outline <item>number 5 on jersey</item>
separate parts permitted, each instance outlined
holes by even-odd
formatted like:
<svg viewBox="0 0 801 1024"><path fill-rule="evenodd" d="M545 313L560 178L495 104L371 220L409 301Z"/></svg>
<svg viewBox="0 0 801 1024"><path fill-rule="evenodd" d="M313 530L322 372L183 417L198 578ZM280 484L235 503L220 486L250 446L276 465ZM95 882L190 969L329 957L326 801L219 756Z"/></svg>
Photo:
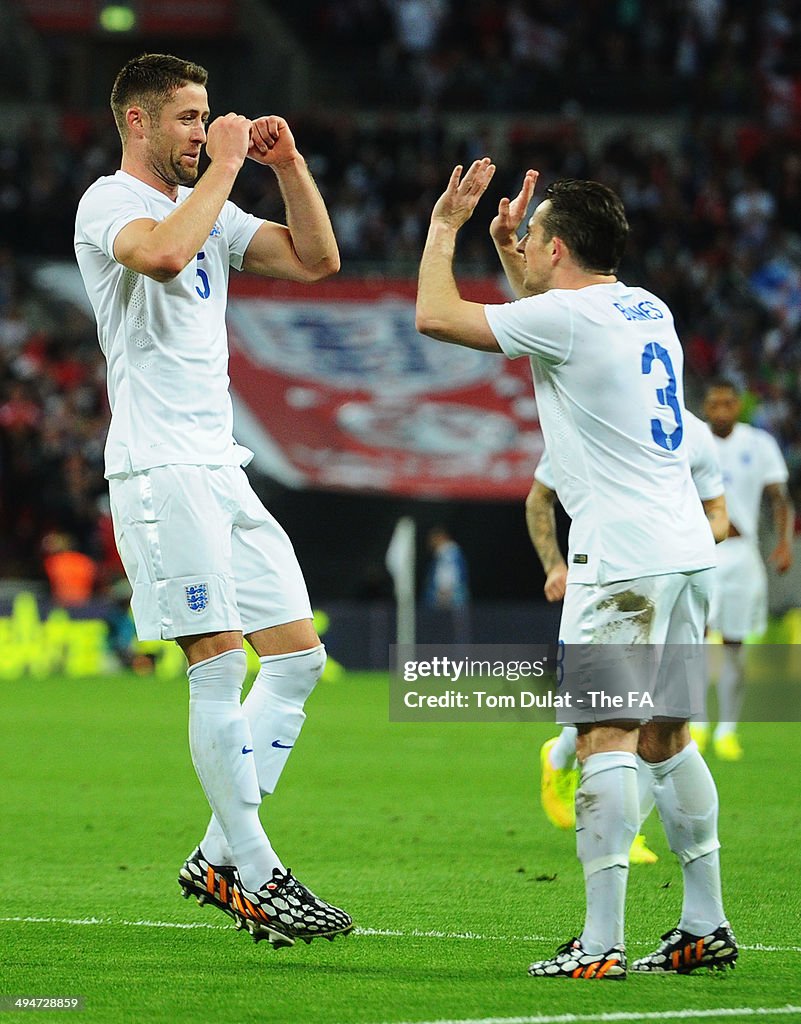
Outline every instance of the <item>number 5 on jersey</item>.
<svg viewBox="0 0 801 1024"><path fill-rule="evenodd" d="M196 286L196 291L202 299L207 299L210 294L210 284L207 272L200 266L200 261L205 260L205 253L201 250L197 255L197 261L196 274L199 282Z"/></svg>

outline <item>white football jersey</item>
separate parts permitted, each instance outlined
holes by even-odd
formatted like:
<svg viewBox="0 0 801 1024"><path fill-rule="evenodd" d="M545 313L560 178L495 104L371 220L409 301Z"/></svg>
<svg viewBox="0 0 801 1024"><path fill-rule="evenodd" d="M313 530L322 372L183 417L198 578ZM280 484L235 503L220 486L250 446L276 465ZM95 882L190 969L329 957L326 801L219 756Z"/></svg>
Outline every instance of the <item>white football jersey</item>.
<svg viewBox="0 0 801 1024"><path fill-rule="evenodd" d="M685 437L683 385L683 354L668 307L652 293L617 282L572 290L558 289L505 304L484 306L488 322L503 351L511 358L529 355L542 429L552 463L555 488L571 520L568 581L575 583L605 583L660 574L698 570L715 565L714 541L692 481Z"/></svg>
<svg viewBox="0 0 801 1024"><path fill-rule="evenodd" d="M742 536L753 540L757 539L762 495L765 486L775 483L785 483L788 479L788 470L777 442L767 431L742 423L736 423L728 437L722 438L710 433L717 450L722 470L728 510L730 520Z"/></svg>
<svg viewBox="0 0 801 1024"><path fill-rule="evenodd" d="M201 252L172 280L163 284L127 268L114 259L113 242L121 229L136 219L164 220L175 208L175 203L161 192L122 170L94 182L81 199L76 216L75 251L82 278L97 319L99 342L108 364L108 390L112 416L105 452L106 476L120 476L166 464L245 465L253 456L248 449L237 445L233 437L233 412L228 387L228 346L225 322L229 268L241 269L245 251L262 221L226 202ZM192 190L181 186L176 202L184 202Z"/></svg>
<svg viewBox="0 0 801 1024"><path fill-rule="evenodd" d="M686 430L685 437L692 478L699 499L703 502L719 497L724 494L723 478L716 448L711 432L703 421L688 410L684 410L682 415ZM544 449L535 471L534 478L551 490L555 490L553 474L547 449Z"/></svg>

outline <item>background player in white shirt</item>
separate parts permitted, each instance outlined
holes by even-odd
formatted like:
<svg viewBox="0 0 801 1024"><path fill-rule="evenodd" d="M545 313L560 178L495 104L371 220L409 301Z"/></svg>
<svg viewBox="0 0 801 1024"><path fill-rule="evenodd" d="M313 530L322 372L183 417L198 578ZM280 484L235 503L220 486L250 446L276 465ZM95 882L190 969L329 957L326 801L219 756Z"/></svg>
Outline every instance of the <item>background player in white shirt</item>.
<svg viewBox="0 0 801 1024"><path fill-rule="evenodd" d="M633 970L686 972L700 966L734 963L738 951L722 907L718 851L716 787L706 764L689 736L687 721L693 710L688 650L701 647L708 605L714 541L694 491L683 436L683 355L668 308L654 295L616 280L628 230L621 202L609 189L595 182L556 182L531 217L523 240L516 238L538 175L527 171L519 196L503 200L489 229L519 301L489 306L462 300L452 271L456 240L496 170L486 157L473 163L464 175L459 165L434 207L420 267L416 322L419 331L438 339L496 353L530 358L542 428L552 461L556 489L571 519L568 581L559 636L567 645L617 643L653 656L665 645L658 686L672 686L666 720L645 724L591 710L569 712L580 724L577 750L583 773L576 797L578 854L584 868L587 911L582 934L528 969L531 976L625 978L624 911L629 851L639 818L635 754L639 751L652 769L656 802L671 846L683 866L684 898L679 926L664 936L657 950L633 963ZM595 665L611 663L616 677L626 674L629 663L598 647Z"/></svg>
<svg viewBox="0 0 801 1024"><path fill-rule="evenodd" d="M193 763L213 812L206 834L179 871L183 892L222 908L253 934L277 945L350 931L351 917L314 896L286 870L264 832L258 812L263 796L273 791L305 718L303 705L325 666L325 652L313 627L306 586L289 539L252 491L242 468L253 455L233 439L225 318L229 266L266 276L313 282L339 270L339 254L327 212L285 119L272 115L251 119L231 112L210 123L205 68L170 55L148 54L126 63L113 85L111 104L122 142L121 170L90 185L77 208L75 253L97 320L100 345L107 359L112 420L105 450L116 542L133 590L132 605L139 639L176 639L188 658L190 747ZM264 221L241 212L227 197L246 157L273 169L285 201L287 225ZM260 656L261 668L243 705L240 697L246 670L243 633ZM211 163L195 186L203 144Z"/></svg>
<svg viewBox="0 0 801 1024"><path fill-rule="evenodd" d="M525 505L526 520L529 536L546 573L544 593L549 602L561 601L565 595L568 569L558 542L554 507L557 497L547 449L541 455ZM575 828L575 792L579 779L579 772L575 765L577 730L575 726L565 726L559 735L546 741L541 748L541 802L546 816L557 828L570 829ZM715 444L706 425L689 411L685 411L684 418L692 478L716 542L722 542L728 534L729 526L721 472ZM653 807L651 776L646 766L638 758L638 776L640 803L640 823L644 822ZM647 847L644 835L640 832L632 843L629 858L631 864L653 864L659 857Z"/></svg>
<svg viewBox="0 0 801 1024"><path fill-rule="evenodd" d="M715 572L709 627L720 632L724 644L710 648L710 661L716 662L717 689L719 720L714 732L713 743L716 755L723 760L738 761L744 752L737 733L744 695L743 641L751 634L763 634L767 626L767 577L758 542L759 517L763 494L770 501L777 544L767 559L779 574L787 573L793 562L794 509L787 491L788 470L776 440L766 431L738 421L742 407L740 395L732 383L724 380L711 383L706 392L703 410L721 463L731 522L728 538L718 549L718 564ZM710 727L706 721L698 721L691 726L692 735L702 751L709 742Z"/></svg>

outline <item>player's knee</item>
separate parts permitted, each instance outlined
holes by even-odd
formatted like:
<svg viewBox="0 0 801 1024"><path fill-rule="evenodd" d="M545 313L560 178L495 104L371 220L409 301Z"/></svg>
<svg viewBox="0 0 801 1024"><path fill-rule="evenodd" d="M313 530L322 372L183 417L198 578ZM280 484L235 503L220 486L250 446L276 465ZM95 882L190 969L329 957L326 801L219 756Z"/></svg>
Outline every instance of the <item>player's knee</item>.
<svg viewBox="0 0 801 1024"><path fill-rule="evenodd" d="M327 659L325 647L319 643L313 647L284 654L264 656L259 659L262 667L258 677L260 687L266 693L271 693L280 701L284 701L302 707L322 675Z"/></svg>
<svg viewBox="0 0 801 1024"><path fill-rule="evenodd" d="M319 646L321 641L314 627L313 619L299 619L246 633L246 638L256 651L260 658L267 657L281 657L304 653Z"/></svg>
<svg viewBox="0 0 801 1024"><path fill-rule="evenodd" d="M625 751L633 754L636 750L638 722L621 720L613 723L596 723L579 725L576 743L576 757L581 765L593 754L617 751Z"/></svg>
<svg viewBox="0 0 801 1024"><path fill-rule="evenodd" d="M323 644L318 642L317 646L311 649L307 653L307 660L305 666L307 671L316 684L322 676L324 671L327 660L327 653Z"/></svg>
<svg viewBox="0 0 801 1024"><path fill-rule="evenodd" d="M637 752L643 760L651 764L656 764L667 760L674 756L684 749L690 741L689 724L685 721L676 721L666 722L649 722L640 728Z"/></svg>

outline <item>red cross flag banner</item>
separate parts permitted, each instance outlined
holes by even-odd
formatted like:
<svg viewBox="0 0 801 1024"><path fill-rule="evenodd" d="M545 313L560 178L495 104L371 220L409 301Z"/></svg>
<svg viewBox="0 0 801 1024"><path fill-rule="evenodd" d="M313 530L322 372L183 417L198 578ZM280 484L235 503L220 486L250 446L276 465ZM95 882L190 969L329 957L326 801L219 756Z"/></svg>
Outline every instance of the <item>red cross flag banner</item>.
<svg viewBox="0 0 801 1024"><path fill-rule="evenodd" d="M527 494L542 445L528 362L430 341L417 333L413 324L416 282L409 280L335 279L309 286L232 275L228 314L231 355L229 369L235 401L237 438L256 452L255 466L286 485L445 499L518 500ZM508 298L494 278L459 283L464 298L498 303Z"/></svg>

